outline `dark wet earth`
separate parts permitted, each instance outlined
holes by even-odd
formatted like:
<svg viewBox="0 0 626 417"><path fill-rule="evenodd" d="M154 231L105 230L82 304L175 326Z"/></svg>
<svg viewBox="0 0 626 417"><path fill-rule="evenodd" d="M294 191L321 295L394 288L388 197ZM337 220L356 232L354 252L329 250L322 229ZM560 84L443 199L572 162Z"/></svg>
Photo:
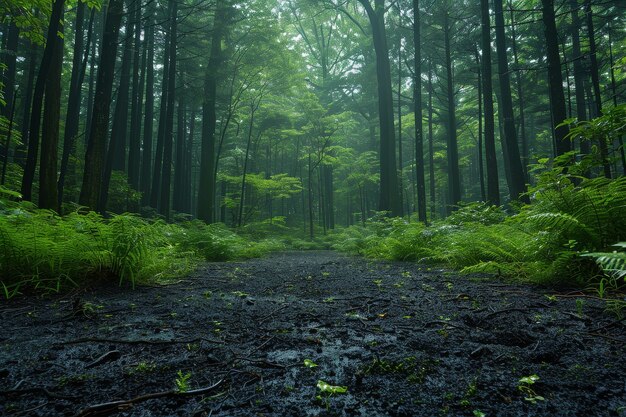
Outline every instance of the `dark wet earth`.
<svg viewBox="0 0 626 417"><path fill-rule="evenodd" d="M336 416L626 416L626 328L616 315L605 311L605 301L577 293L555 293L550 290L456 275L410 263L380 263L329 252L290 252L247 262L209 264L194 275L169 286L141 288L133 291L107 287L43 300L28 298L0 304L0 414L19 416Z"/></svg>

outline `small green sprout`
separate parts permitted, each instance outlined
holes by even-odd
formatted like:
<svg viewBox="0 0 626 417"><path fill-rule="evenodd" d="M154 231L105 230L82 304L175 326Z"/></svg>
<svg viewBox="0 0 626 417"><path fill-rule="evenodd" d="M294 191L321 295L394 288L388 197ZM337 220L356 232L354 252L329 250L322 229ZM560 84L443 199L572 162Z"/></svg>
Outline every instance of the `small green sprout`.
<svg viewBox="0 0 626 417"><path fill-rule="evenodd" d="M309 359L304 359L304 366L308 368L314 368L319 366L316 363Z"/></svg>
<svg viewBox="0 0 626 417"><path fill-rule="evenodd" d="M545 401L545 398L539 395L531 388L540 378L535 374L520 378L518 386L519 390L526 395L525 400L531 402L529 403L535 404L539 401Z"/></svg>
<svg viewBox="0 0 626 417"><path fill-rule="evenodd" d="M334 395L347 393L348 389L346 386L335 386L328 383L322 380L318 380L316 385L320 392L320 394L316 396L316 399L322 401L324 399L326 406L327 411L330 407L329 399Z"/></svg>
<svg viewBox="0 0 626 417"><path fill-rule="evenodd" d="M191 377L191 373L189 372L188 372L184 374L180 369L177 373L177 378L175 378L175 382L176 390L177 392L182 393L189 391L190 387L189 385L189 381Z"/></svg>

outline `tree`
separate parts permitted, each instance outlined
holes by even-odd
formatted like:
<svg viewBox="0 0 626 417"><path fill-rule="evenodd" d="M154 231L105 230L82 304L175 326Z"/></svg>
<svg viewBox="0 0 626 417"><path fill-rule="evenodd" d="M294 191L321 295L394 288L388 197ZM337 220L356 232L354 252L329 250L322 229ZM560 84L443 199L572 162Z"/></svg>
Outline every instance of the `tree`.
<svg viewBox="0 0 626 417"><path fill-rule="evenodd" d="M51 69L54 62L54 58L56 51L56 45L61 39L58 35L64 8L65 0L55 0L50 18L50 23L48 27L47 40L34 88L30 118L29 138L27 159L22 182L21 191L23 199L28 201L32 200L32 190L39 148L39 141L41 122L41 113L43 105L43 100L48 73ZM55 116L48 113L51 117Z"/></svg>
<svg viewBox="0 0 626 417"><path fill-rule="evenodd" d="M364 8L370 21L374 47L376 54L376 71L378 87L378 101L380 136L380 191L379 210L388 212L393 216L402 216L402 203L399 193L396 165L395 146L395 136L391 74L389 56L389 50L387 45L385 21L385 13L386 9L384 0L374 0L373 6L369 0L358 0Z"/></svg>
<svg viewBox="0 0 626 417"><path fill-rule="evenodd" d="M507 57L507 49L504 28L504 18L502 6L503 0L494 0L494 7L496 34L496 43L498 59L498 65L500 89L500 109L504 124L504 135L503 146L504 154L506 159L505 163L508 167L510 174L507 178L509 183L509 192L512 200L517 200L528 201L528 197L523 197L526 190L524 175L524 171L521 162L518 143L517 141L510 82L510 78Z"/></svg>
<svg viewBox="0 0 626 417"><path fill-rule="evenodd" d="M85 158L85 165L81 191L79 200L80 204L94 210L98 209L105 158L106 142L110 111L110 105L114 78L115 62L117 50L117 42L123 10L122 0L110 0L107 11L102 42L101 54L95 91L95 96L92 113L92 120Z"/></svg>
<svg viewBox="0 0 626 417"><path fill-rule="evenodd" d="M415 51L414 58L413 91L413 96L415 112L415 147L417 201L418 220L427 223L426 208L425 175L424 170L423 134L422 123L423 118L422 91L421 76L422 78L421 63L422 58L421 49L421 41L420 27L421 23L419 5L419 0L413 0L413 38Z"/></svg>
<svg viewBox="0 0 626 417"><path fill-rule="evenodd" d="M484 131L485 153L487 177L487 201L493 205L500 205L500 198L497 160L495 142L495 129L493 95L491 45L491 36L489 10L489 0L481 0L480 4L481 10L481 41L482 57L481 61L482 69L482 90L484 121Z"/></svg>
<svg viewBox="0 0 626 417"><path fill-rule="evenodd" d="M561 155L571 150L571 143L567 137L568 129L563 123L567 118L565 97L563 90L563 81L558 43L558 35L556 26L553 0L542 0L542 14L544 25L544 33L547 51L548 71L550 94L551 110L555 127L555 144L556 156Z"/></svg>

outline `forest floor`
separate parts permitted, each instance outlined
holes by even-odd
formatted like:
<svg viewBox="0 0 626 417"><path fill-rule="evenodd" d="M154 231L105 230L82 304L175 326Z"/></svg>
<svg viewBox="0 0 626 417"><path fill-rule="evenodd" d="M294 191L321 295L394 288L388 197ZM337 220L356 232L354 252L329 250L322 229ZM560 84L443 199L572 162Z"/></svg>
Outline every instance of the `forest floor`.
<svg viewBox="0 0 626 417"><path fill-rule="evenodd" d="M208 264L193 275L168 286L141 287L135 290L101 287L43 299L23 298L0 305L0 415L32 416L111 415L128 416L454 416L626 416L626 325L605 311L605 301L578 293L558 293L538 287L498 282L479 276L463 276L410 263L370 261L330 252L283 252L259 260ZM325 393L317 385L320 380L334 386L346 386L346 392L323 385Z"/></svg>

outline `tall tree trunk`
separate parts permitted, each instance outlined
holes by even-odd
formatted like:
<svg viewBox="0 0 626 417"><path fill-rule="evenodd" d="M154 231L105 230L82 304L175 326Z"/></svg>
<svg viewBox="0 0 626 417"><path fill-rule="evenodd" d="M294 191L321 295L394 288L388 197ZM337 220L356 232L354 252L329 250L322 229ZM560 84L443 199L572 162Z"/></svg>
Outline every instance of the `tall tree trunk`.
<svg viewBox="0 0 626 417"><path fill-rule="evenodd" d="M435 180L434 157L433 119L433 82L432 59L429 60L428 75L428 141L429 163L429 184L430 206L430 213L431 219L434 218L436 202L436 187Z"/></svg>
<svg viewBox="0 0 626 417"><path fill-rule="evenodd" d="M133 26L134 22L129 10L133 7L135 0L126 0L127 15L125 29L124 49L122 59L120 73L120 78L117 97L115 103L115 110L111 134L111 140L108 152L112 152L112 170L126 172L126 151L128 132L128 125L130 96L131 72L133 53ZM107 175L105 172L105 181Z"/></svg>
<svg viewBox="0 0 626 417"><path fill-rule="evenodd" d="M64 43L62 37L55 42L53 55L47 77L45 89L45 97L43 113L41 151L39 174L39 207L45 209L59 210L60 208L57 197L57 160L58 153L60 112L61 100L61 78L63 59L63 52ZM63 13L61 13L61 19L63 19Z"/></svg>
<svg viewBox="0 0 626 417"><path fill-rule="evenodd" d="M424 157L423 128L422 123L423 117L422 94L421 69L422 52L421 41L421 14L419 8L419 0L413 0L413 14L414 18L413 29L413 38L415 50L414 61L413 96L415 110L414 114L415 120L415 152L416 174L416 193L418 220L425 223L427 222L426 198L425 185L425 173L424 168L425 162Z"/></svg>
<svg viewBox="0 0 626 417"><path fill-rule="evenodd" d="M393 216L402 216L402 203L399 193L396 165L395 146L395 137L391 73L384 18L385 8L385 0L374 0L374 8L369 0L359 0L367 12L371 27L376 58L379 120L380 128L380 192L379 211L387 211Z"/></svg>
<svg viewBox="0 0 626 417"><path fill-rule="evenodd" d="M140 137L141 123L141 108L143 97L143 86L140 82L140 74L143 70L143 66L140 67L141 31L141 0L135 0L133 17L134 25L134 36L133 59L132 82L131 113L128 158L128 181L131 187L135 190L139 190L140 172L140 155L141 141Z"/></svg>
<svg viewBox="0 0 626 417"><path fill-rule="evenodd" d="M154 5L149 8L149 15L146 24L146 40L145 38L147 52L146 75L146 94L144 118L143 141L143 149L141 157L140 191L142 192L142 199L141 204L145 206L149 205L150 199L150 190L152 179L152 157L153 135L154 111Z"/></svg>
<svg viewBox="0 0 626 417"><path fill-rule="evenodd" d="M614 67L615 66L613 52L613 43L611 26L610 22L607 24L608 28L609 58L612 98L614 107L618 107L618 100L617 95L615 74ZM621 160L622 168L622 173L626 175L626 153L624 147L623 136L619 134L618 139L619 151Z"/></svg>
<svg viewBox="0 0 626 417"><path fill-rule="evenodd" d="M510 10L511 22L512 48L515 68L516 85L519 111L519 126L520 136L521 152L522 166L525 179L528 180L528 175L527 166L529 162L529 152L528 141L526 131L524 94L523 92L521 72L519 68L519 62L515 26L513 5L512 4L512 0L508 0Z"/></svg>
<svg viewBox="0 0 626 417"><path fill-rule="evenodd" d="M585 72L582 62L583 56L581 52L580 39L580 32L581 24L578 13L578 0L570 0L572 27L571 33L572 39L572 55L574 75L574 81L576 105L576 114L579 122L587 120L587 116L585 98ZM581 140L580 147L580 152L584 155L590 153L590 146L589 142L585 140Z"/></svg>
<svg viewBox="0 0 626 417"><path fill-rule="evenodd" d="M487 201L485 186L484 173L483 139L483 85L482 78L481 63L478 46L476 46L475 53L475 57L477 68L478 116L478 172L480 187L481 201Z"/></svg>
<svg viewBox="0 0 626 417"><path fill-rule="evenodd" d="M184 83L183 73L181 71L180 80L181 95L179 94L177 113L177 125L176 146L174 170L174 188L172 205L174 210L178 212L184 212L184 203L183 198L184 194L185 158L185 143L186 139L185 130L185 102L182 90Z"/></svg>
<svg viewBox="0 0 626 417"><path fill-rule="evenodd" d="M453 81L450 32L452 28L449 22L448 10L446 10L444 16L443 31L444 29L445 61L446 70L448 117L447 126L447 142L448 184L449 203L447 207L447 211L449 214L461 200L461 189L457 138L456 113L456 106Z"/></svg>
<svg viewBox="0 0 626 417"><path fill-rule="evenodd" d="M112 171L125 171L126 147L126 142L128 125L129 96L131 63L132 55L132 43L133 39L131 35L133 26L132 18L128 13L133 3L133 0L127 0L127 16L126 20L124 48L122 59L122 64L117 98L115 104L115 110L110 138L102 180L101 194L99 204L99 211L103 212L107 209L110 183Z"/></svg>
<svg viewBox="0 0 626 417"><path fill-rule="evenodd" d="M62 19L65 0L55 0L52 10L47 35L47 40L34 89L30 119L30 123L28 149L27 159L22 180L21 193L24 200L28 201L32 201L32 189L35 173L39 148L39 140L41 124L41 113L43 105L43 98L45 90L45 85L48 78L48 74L52 66L57 44L62 39L57 35L60 31L60 20Z"/></svg>
<svg viewBox="0 0 626 417"><path fill-rule="evenodd" d="M80 117L80 109L82 93L82 88L89 54L95 10L92 10L89 22L87 43L85 48L83 40L84 34L83 28L85 5L82 1L77 4L76 19L76 25L74 47L74 52L70 85L65 126L62 158L61 159L60 172L57 186L58 200L58 206L61 207L63 199L65 184L70 164L70 156L75 153L75 149L76 139L79 133Z"/></svg>
<svg viewBox="0 0 626 417"><path fill-rule="evenodd" d="M602 100L600 88L599 73L599 67L597 57L597 51L593 18L593 13L591 5L591 0L585 0L584 4L587 24L590 52L590 68L594 98L594 117L598 117L602 115ZM605 178L611 178L611 172L610 163L608 159L608 150L605 138L598 138L600 154L602 161Z"/></svg>
<svg viewBox="0 0 626 417"><path fill-rule="evenodd" d="M169 61L168 92L167 117L166 115L164 150L163 155L163 169L161 181L161 188L159 210L161 214L165 216L166 220L170 220L171 179L174 132L174 117L176 86L176 69L177 21L177 12L178 0L170 0L171 8L171 15L170 43L169 50L170 56Z"/></svg>
<svg viewBox="0 0 626 417"><path fill-rule="evenodd" d="M510 172L509 189L510 196L512 200L521 200L529 203L529 198L522 195L526 190L523 167L521 162L518 144L516 137L516 132L511 92L509 71L508 66L506 41L504 27L504 18L502 6L502 0L494 0L495 21L496 33L496 43L498 59L498 66L501 96L500 105L500 111L502 115L504 132L503 149L505 157L505 162L508 167Z"/></svg>
<svg viewBox="0 0 626 417"><path fill-rule="evenodd" d="M170 44L170 31L168 28L165 35L165 48L163 54L163 75L162 79L159 118L157 134L157 140L154 158L151 189L149 202L151 207L157 208L160 200L161 182L162 166L166 124L168 97L168 86L169 64L170 53L168 48Z"/></svg>
<svg viewBox="0 0 626 417"><path fill-rule="evenodd" d="M110 0L107 11L98 71L92 115L93 119L91 125L85 158L85 167L79 201L81 205L88 207L93 210L97 209L101 190L102 177L105 159L106 143L110 112L110 106L114 76L117 47L117 41L123 10L122 0Z"/></svg>
<svg viewBox="0 0 626 417"><path fill-rule="evenodd" d="M29 142L29 117L32 103L33 93L33 88L35 81L37 55L39 48L35 42L31 42L28 60L28 74L26 83L26 87L23 94L24 99L21 123L21 131L22 145L17 146L14 157L14 161L18 163L20 166L25 167L26 160L26 152Z"/></svg>
<svg viewBox="0 0 626 417"><path fill-rule="evenodd" d="M397 102L398 122L398 167L397 171L398 185L398 194L402 203L404 201L403 168L402 124L402 52L401 54L402 46L402 38L400 35L398 43L398 75L397 92L398 98ZM411 211L408 209L407 214L410 220Z"/></svg>
<svg viewBox="0 0 626 417"><path fill-rule="evenodd" d="M571 150L571 143L567 137L568 131L567 126L558 126L567 119L566 104L563 89L563 80L560 61L558 39L558 35L556 26L553 0L542 0L542 12L544 27L544 32L547 51L548 71L548 78L550 91L551 109L555 131L555 144L556 156L561 155Z"/></svg>
<svg viewBox="0 0 626 417"><path fill-rule="evenodd" d="M215 168L216 164L215 147L216 111L216 103L218 72L222 59L221 45L225 27L225 19L226 15L223 2L218 0L214 22L214 27L210 55L205 77L202 127L200 173L197 199L198 203L198 218L208 223L213 223L215 214L216 181Z"/></svg>

